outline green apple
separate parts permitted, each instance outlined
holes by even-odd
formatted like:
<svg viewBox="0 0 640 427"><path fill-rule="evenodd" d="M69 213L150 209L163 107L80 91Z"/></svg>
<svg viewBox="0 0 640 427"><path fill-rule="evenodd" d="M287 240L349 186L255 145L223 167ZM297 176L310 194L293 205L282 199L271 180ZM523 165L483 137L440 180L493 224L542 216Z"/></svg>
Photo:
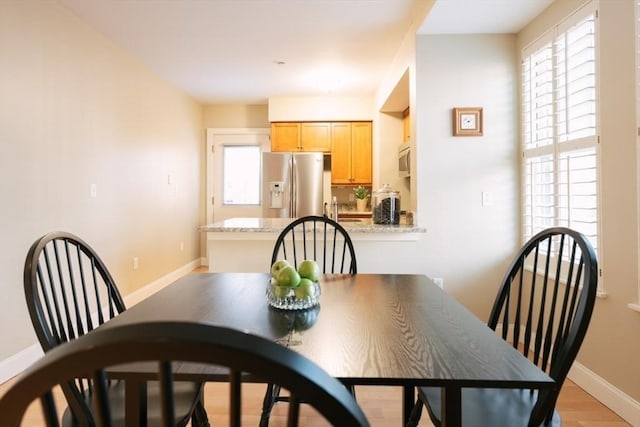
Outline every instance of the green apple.
<svg viewBox="0 0 640 427"><path fill-rule="evenodd" d="M272 284L272 291L273 295L279 298L282 298L287 297L291 288L283 286L278 286L277 283L273 283L275 284Z"/></svg>
<svg viewBox="0 0 640 427"><path fill-rule="evenodd" d="M307 278L302 278L298 286L294 288L295 298L299 300L302 300L307 298L311 298L315 296L316 289L313 281Z"/></svg>
<svg viewBox="0 0 640 427"><path fill-rule="evenodd" d="M314 282L318 280L320 273L320 269L316 261L312 260L303 260L298 267L298 272L302 278L306 278Z"/></svg>
<svg viewBox="0 0 640 427"><path fill-rule="evenodd" d="M277 278L278 274L282 268L283 268L290 265L288 261L283 259L284 260L279 260L273 263L271 267L271 271L272 277Z"/></svg>
<svg viewBox="0 0 640 427"><path fill-rule="evenodd" d="M282 268L278 273L276 278L278 286L291 287L297 287L299 284L301 279L299 274L293 266L289 265Z"/></svg>

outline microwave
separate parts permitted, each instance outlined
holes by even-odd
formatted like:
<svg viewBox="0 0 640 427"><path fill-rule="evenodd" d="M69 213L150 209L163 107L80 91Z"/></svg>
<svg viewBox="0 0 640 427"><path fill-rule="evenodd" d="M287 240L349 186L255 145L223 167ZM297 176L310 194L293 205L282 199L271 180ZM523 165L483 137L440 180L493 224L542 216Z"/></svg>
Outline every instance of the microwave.
<svg viewBox="0 0 640 427"><path fill-rule="evenodd" d="M398 151L398 171L400 177L410 177L411 168L410 145L407 143L403 143L400 147Z"/></svg>

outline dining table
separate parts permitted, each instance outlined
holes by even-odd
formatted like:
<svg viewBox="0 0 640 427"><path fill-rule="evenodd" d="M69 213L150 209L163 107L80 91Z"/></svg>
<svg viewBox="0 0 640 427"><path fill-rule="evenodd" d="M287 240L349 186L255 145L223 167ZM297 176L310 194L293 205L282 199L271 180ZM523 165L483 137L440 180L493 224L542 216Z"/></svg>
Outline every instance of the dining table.
<svg viewBox="0 0 640 427"><path fill-rule="evenodd" d="M382 274L322 275L319 280L321 295L318 305L304 310L282 310L270 306L267 301L266 290L270 283L270 273L192 273L179 279L105 323L101 328L147 321L191 321L223 326L262 336L293 349L311 360L346 385L381 385L402 387L403 426L415 402L415 387L425 386L440 387L442 391L442 426L461 426L461 392L463 388L502 388L547 389L557 386L551 378L500 337L482 321L425 275L417 274ZM154 379L154 373L142 364L109 368L109 377L126 381L127 419L134 419L139 407L140 391L145 381ZM191 381L226 381L227 375L223 368L182 364L174 367L175 379Z"/></svg>

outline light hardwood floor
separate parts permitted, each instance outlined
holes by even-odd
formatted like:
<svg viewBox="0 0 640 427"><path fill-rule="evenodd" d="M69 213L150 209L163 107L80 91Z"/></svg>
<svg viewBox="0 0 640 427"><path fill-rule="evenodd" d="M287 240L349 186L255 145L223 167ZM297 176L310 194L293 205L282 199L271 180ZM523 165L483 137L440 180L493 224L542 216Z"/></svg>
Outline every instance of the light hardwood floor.
<svg viewBox="0 0 640 427"><path fill-rule="evenodd" d="M573 383L568 380L563 387L558 404L564 427L620 427L630 426L610 410ZM357 399L373 427L396 427L401 425L401 389L397 387L377 386L357 386L356 391ZM205 388L205 397L206 407L212 426L221 426L228 425L228 411L226 405L228 386L224 383L208 383ZM265 384L247 384L243 390L243 426L258 426L262 400L264 396ZM328 424L308 406L303 405L302 410L303 417L300 424L307 427L325 426ZM35 403L29 409L23 423L24 427L45 427L38 407ZM285 426L284 420L287 405L282 403L276 405L273 411L270 426L275 427ZM56 400L61 408L65 407L63 393L56 393ZM419 426L432 426L425 411ZM0 397L9 389L12 380L0 386Z"/></svg>

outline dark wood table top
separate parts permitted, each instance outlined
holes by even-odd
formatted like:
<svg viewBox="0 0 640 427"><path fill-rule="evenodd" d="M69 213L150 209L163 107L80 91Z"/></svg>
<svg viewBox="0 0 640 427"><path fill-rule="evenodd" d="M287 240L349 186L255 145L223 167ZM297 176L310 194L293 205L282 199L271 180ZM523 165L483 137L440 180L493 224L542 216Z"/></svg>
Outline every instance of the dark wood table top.
<svg viewBox="0 0 640 427"><path fill-rule="evenodd" d="M289 346L309 358L335 377L348 384L392 385L403 386L412 394L405 396L405 412L412 403L414 386L438 386L453 396L450 402L455 402L461 387L554 388L554 381L511 347L464 307L422 275L377 274L327 275L320 279L322 292L319 306L305 311L284 311L271 308L267 303L265 291L269 278L269 274L245 273L203 273L187 275L106 323L103 327L128 323L157 320L182 320L217 324L257 334ZM182 368L183 378L214 381L224 380L224 374L220 369ZM458 424L453 415L449 424Z"/></svg>

